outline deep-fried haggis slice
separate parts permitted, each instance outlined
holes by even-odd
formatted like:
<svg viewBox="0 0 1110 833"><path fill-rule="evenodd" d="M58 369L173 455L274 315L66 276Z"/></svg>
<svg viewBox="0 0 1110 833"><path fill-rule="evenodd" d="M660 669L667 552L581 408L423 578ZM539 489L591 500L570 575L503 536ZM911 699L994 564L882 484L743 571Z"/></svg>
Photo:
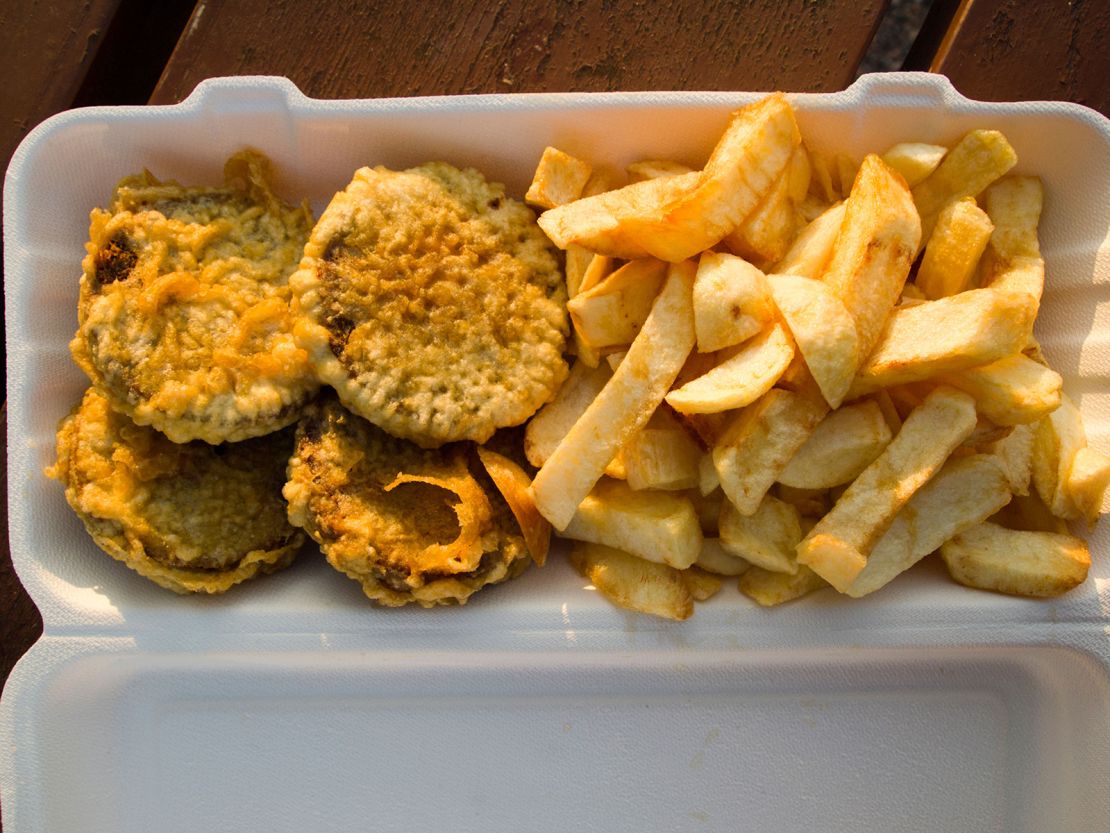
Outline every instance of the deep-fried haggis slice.
<svg viewBox="0 0 1110 833"><path fill-rule="evenodd" d="M486 441L497 428L521 424L552 397L568 372L562 353L568 331L564 282L549 242L536 225L532 211L471 169L459 170L444 163L432 163L402 172L362 167L345 190L335 195L311 234L300 269L291 280L300 315L295 331L298 343L307 350L321 380L335 388L346 406L390 433L430 448L455 440Z"/></svg>
<svg viewBox="0 0 1110 833"><path fill-rule="evenodd" d="M415 601L424 607L465 602L477 589L518 576L530 562L527 545L512 512L483 470L472 444L460 443L427 450L390 435L345 408L330 395L307 409L298 427L295 452L289 463L286 490L290 522L305 529L318 544L331 565L360 583L368 598L387 606L401 606Z"/></svg>
<svg viewBox="0 0 1110 833"><path fill-rule="evenodd" d="M292 429L236 443L215 446L199 441L177 445L152 428L135 425L128 417L111 409L107 400L91 387L78 407L60 424L57 436L57 463L46 473L64 484L66 498L100 548L148 579L178 593L222 593L239 582L289 566L306 538L288 523L282 489L286 462L292 450Z"/></svg>
<svg viewBox="0 0 1110 833"><path fill-rule="evenodd" d="M305 352L293 343L288 276L296 269L313 220L307 208L285 206L270 190L270 162L258 152L243 151L227 161L224 188L184 187L174 182L160 182L148 173L121 180L107 209L93 210L80 291L79 328L70 346L75 360L114 408L127 414L138 424L153 426L177 442L201 439L214 444L267 434L292 423L318 386Z"/></svg>

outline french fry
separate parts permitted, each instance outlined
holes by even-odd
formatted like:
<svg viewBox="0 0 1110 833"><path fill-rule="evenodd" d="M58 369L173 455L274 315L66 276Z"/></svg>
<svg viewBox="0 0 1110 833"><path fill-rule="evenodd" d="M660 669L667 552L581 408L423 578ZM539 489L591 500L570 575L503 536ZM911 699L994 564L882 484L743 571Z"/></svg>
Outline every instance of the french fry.
<svg viewBox="0 0 1110 833"><path fill-rule="evenodd" d="M921 488L900 511L869 554L866 565L847 588L846 595L858 598L878 590L956 535L984 521L1008 503L1011 498L1007 479L997 461L989 455L975 455L949 460L932 479Z"/></svg>
<svg viewBox="0 0 1110 833"><path fill-rule="evenodd" d="M858 476L832 508L809 533L798 547L798 562L810 567L841 592L845 592L866 565L867 555L897 513L909 500L939 469L951 453L976 427L975 403L968 395L950 388L941 387L935 390L906 420L900 432L873 463Z"/></svg>
<svg viewBox="0 0 1110 833"><path fill-rule="evenodd" d="M893 437L877 403L869 399L832 411L825 417L779 475L779 482L793 488L816 490L827 489L853 480L882 453Z"/></svg>
<svg viewBox="0 0 1110 833"><path fill-rule="evenodd" d="M854 181L857 175L860 165L857 161L847 154L843 153L837 153L834 160L841 195L846 198L852 189Z"/></svg>
<svg viewBox="0 0 1110 833"><path fill-rule="evenodd" d="M1037 233L1043 202L1043 188L1038 178L1013 176L1005 178L991 187L984 196L987 212L996 227L990 238L983 283L1000 290L1022 292L1032 296L1039 303L1044 288L1044 263L1041 257Z"/></svg>
<svg viewBox="0 0 1110 833"><path fill-rule="evenodd" d="M723 576L739 576L748 570L752 565L744 559L737 556L727 551L718 538L705 538L695 565L706 571Z"/></svg>
<svg viewBox="0 0 1110 833"><path fill-rule="evenodd" d="M692 439L687 430L664 410L656 411L647 425L629 439L621 449L627 483L633 489L685 490L697 487L700 481L700 460L704 456L698 444Z"/></svg>
<svg viewBox="0 0 1110 833"><path fill-rule="evenodd" d="M920 183L934 171L948 151L946 147L921 143L900 143L893 146L882 155L883 160L903 177L910 188Z"/></svg>
<svg viewBox="0 0 1110 833"><path fill-rule="evenodd" d="M992 130L973 130L967 134L948 152L934 172L912 189L913 199L921 219L922 241L928 240L941 210L950 202L967 197L975 197L1012 168L1017 161L1017 155L1002 133Z"/></svg>
<svg viewBox="0 0 1110 833"><path fill-rule="evenodd" d="M681 572L665 565L646 561L614 548L588 543L578 543L571 549L570 560L577 570L589 580L596 589L620 607L674 620L685 620L693 614L693 600L688 585Z"/></svg>
<svg viewBox="0 0 1110 833"><path fill-rule="evenodd" d="M888 315L900 296L921 236L921 225L909 191L900 177L876 156L870 154L864 160L846 203L845 216L829 262L822 279L844 304L855 322L859 341L858 349L861 360L869 354L878 339Z"/></svg>
<svg viewBox="0 0 1110 833"><path fill-rule="evenodd" d="M580 246L572 245L566 249L565 268L565 275L568 297L572 298L579 293L588 268L596 255Z"/></svg>
<svg viewBox="0 0 1110 833"><path fill-rule="evenodd" d="M803 198L808 189L810 168L806 152L799 146L795 150L786 169L750 215L743 220L738 227L724 238L725 245L734 253L754 262L765 265L781 259L788 249L797 229L796 194L800 191Z"/></svg>
<svg viewBox="0 0 1110 833"><path fill-rule="evenodd" d="M630 182L636 182L659 178L687 174L695 171L688 166L671 160L642 160L627 165L626 170Z"/></svg>
<svg viewBox="0 0 1110 833"><path fill-rule="evenodd" d="M1037 494L1026 494L1024 495L1014 495L1010 501L990 518L991 522L1009 529L1062 534L1068 534L1068 523L1052 514Z"/></svg>
<svg viewBox="0 0 1110 833"><path fill-rule="evenodd" d="M922 261L918 269L915 283L927 299L936 299L957 294L971 288L979 263L994 227L988 215L978 206L972 197L951 202L941 210L932 234L926 244Z"/></svg>
<svg viewBox="0 0 1110 833"><path fill-rule="evenodd" d="M693 299L698 352L711 352L737 345L760 332L774 317L774 308L770 298L764 274L754 266L741 258L726 253L706 252L700 256L694 284Z"/></svg>
<svg viewBox="0 0 1110 833"><path fill-rule="evenodd" d="M768 607L792 601L827 586L826 582L809 568L802 566L793 574L770 571L754 566L739 577L739 591L762 606Z"/></svg>
<svg viewBox="0 0 1110 833"><path fill-rule="evenodd" d="M831 257L843 220L846 207L845 202L837 202L811 221L797 236L784 256L772 269L773 273L795 275L816 279L822 275Z"/></svg>
<svg viewBox="0 0 1110 833"><path fill-rule="evenodd" d="M720 512L725 500L723 493L718 489L702 496L700 491L690 490L685 493L694 505L697 512L704 537L717 537Z"/></svg>
<svg viewBox="0 0 1110 833"><path fill-rule="evenodd" d="M772 297L787 325L810 373L830 407L838 407L849 390L860 362L858 334L852 316L842 302L821 282L794 275L772 275L767 277Z"/></svg>
<svg viewBox="0 0 1110 833"><path fill-rule="evenodd" d="M600 350L630 344L643 325L666 276L667 265L655 259L643 259L627 263L590 288L582 291L568 301L567 308L576 331L589 347Z"/></svg>
<svg viewBox="0 0 1110 833"><path fill-rule="evenodd" d="M725 495L742 515L755 512L770 488L789 461L810 435L828 410L827 404L821 399L802 392L773 388L757 401L734 416L712 450L712 459Z"/></svg>
<svg viewBox="0 0 1110 833"><path fill-rule="evenodd" d="M1065 490L1081 517L1085 519L1089 525L1093 525L1099 516L1107 488L1110 483L1110 460L1104 455L1088 447L1077 450L1068 475Z"/></svg>
<svg viewBox="0 0 1110 833"><path fill-rule="evenodd" d="M1077 452L1087 445L1085 430L1078 409L1067 396L1063 396L1060 405L1057 409L1037 423L1034 439L1032 479L1037 492L1051 512L1058 517L1073 520L1079 518L1080 513L1067 489L1067 483Z"/></svg>
<svg viewBox="0 0 1110 833"><path fill-rule="evenodd" d="M552 529L549 523L541 516L536 508L529 489L531 480L525 471L511 459L489 449L478 446L477 451L479 458L494 484L504 498L520 527L527 546L534 562L543 567L548 553Z"/></svg>
<svg viewBox="0 0 1110 833"><path fill-rule="evenodd" d="M941 376L939 381L965 391L975 398L980 412L994 423L1001 425L1017 425L1033 423L1055 410L1060 404L1062 393L1062 378L1049 368L1018 353L992 363Z"/></svg>
<svg viewBox="0 0 1110 833"><path fill-rule="evenodd" d="M941 547L941 554L952 578L966 586L1010 594L1037 597L1059 596L1086 580L1090 564L1090 556L1086 544L1080 539L1064 534L1010 530L991 523L982 523L955 537Z"/></svg>
<svg viewBox="0 0 1110 833"><path fill-rule="evenodd" d="M699 491L703 496L707 496L718 490L720 486L720 479L713 464L712 456L709 454L703 454L699 461Z"/></svg>
<svg viewBox="0 0 1110 833"><path fill-rule="evenodd" d="M592 172L590 164L551 146L544 150L525 198L528 203L545 208L552 208L578 199Z"/></svg>
<svg viewBox="0 0 1110 833"><path fill-rule="evenodd" d="M571 520L578 506L601 476L610 460L630 437L645 425L670 388L695 342L692 302L692 289L695 267L693 263L671 265L665 283L648 317L613 376L593 400L540 469L533 481L532 490L537 507L556 529L563 530Z"/></svg>
<svg viewBox="0 0 1110 833"><path fill-rule="evenodd" d="M804 522L810 519L815 519L825 514L830 506L829 497L830 493L828 489L811 489L788 486L779 482L774 490L774 494L781 500L794 506L802 517L804 530L809 531Z"/></svg>
<svg viewBox="0 0 1110 833"><path fill-rule="evenodd" d="M575 514L562 533L562 537L614 547L646 560L667 564L678 569L684 569L695 562L702 545L703 537L698 517L692 502L683 495L661 491L637 491L618 480L601 480L580 504Z"/></svg>
<svg viewBox="0 0 1110 833"><path fill-rule="evenodd" d="M1017 425L1006 437L995 442L988 449L989 453L993 454L1007 477L1010 491L1016 496L1028 495L1032 474L1035 427L1031 425Z"/></svg>
<svg viewBox="0 0 1110 833"><path fill-rule="evenodd" d="M705 601L718 593L724 585L721 577L710 572L703 570L696 566L692 566L680 572L694 601Z"/></svg>
<svg viewBox="0 0 1110 833"><path fill-rule="evenodd" d="M613 375L607 365L592 368L583 362L579 361L572 364L568 377L552 401L542 407L526 426L524 442L525 455L530 463L538 468L543 466L559 444L605 386Z"/></svg>
<svg viewBox="0 0 1110 833"><path fill-rule="evenodd" d="M755 401L772 387L786 369L794 355L794 345L784 327L778 324L773 324L741 346L733 355L702 376L667 394L666 401L672 408L683 413L716 413L741 408Z"/></svg>
<svg viewBox="0 0 1110 833"><path fill-rule="evenodd" d="M923 380L993 362L1019 352L1031 336L1036 309L1026 295L978 288L953 296L893 310L877 344L864 362L851 386L848 398L854 398L881 388Z"/></svg>
<svg viewBox="0 0 1110 833"><path fill-rule="evenodd" d="M835 163L829 155L818 151L810 150L809 154L811 170L811 180L810 191L829 204L841 199L839 184L834 179L836 172Z"/></svg>
<svg viewBox="0 0 1110 833"><path fill-rule="evenodd" d="M770 571L792 573L797 572L795 548L803 538L798 510L793 506L768 494L751 515L741 515L732 504L726 502L722 507L720 521L719 540L726 551L754 565Z"/></svg>

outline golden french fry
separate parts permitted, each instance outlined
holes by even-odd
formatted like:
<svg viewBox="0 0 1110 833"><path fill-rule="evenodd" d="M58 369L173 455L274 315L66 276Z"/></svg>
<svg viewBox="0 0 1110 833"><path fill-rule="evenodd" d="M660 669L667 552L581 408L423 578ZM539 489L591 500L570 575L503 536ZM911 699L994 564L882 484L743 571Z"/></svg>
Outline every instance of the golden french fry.
<svg viewBox="0 0 1110 833"><path fill-rule="evenodd" d="M846 203L839 202L824 210L803 228L781 260L776 263L771 271L780 274L788 274L817 279L822 275L831 257L843 220L846 209Z"/></svg>
<svg viewBox="0 0 1110 833"><path fill-rule="evenodd" d="M649 490L637 491L618 480L601 480L580 504L575 514L562 533L563 537L615 547L638 557L682 569L694 564L702 545L703 537L699 520L692 502L685 496L671 492Z"/></svg>
<svg viewBox="0 0 1110 833"><path fill-rule="evenodd" d="M823 579L807 567L799 566L797 573L792 574L765 570L759 567L754 566L739 577L739 590L754 601L766 608L791 601L827 586Z"/></svg>
<svg viewBox="0 0 1110 833"><path fill-rule="evenodd" d="M642 259L627 263L590 288L582 291L568 301L567 308L576 331L590 348L601 349L630 344L643 325L666 276L667 265L655 259Z"/></svg>
<svg viewBox="0 0 1110 833"><path fill-rule="evenodd" d="M861 165L849 155L842 153L837 153L834 160L840 192L843 197L847 197L852 189L854 181Z"/></svg>
<svg viewBox="0 0 1110 833"><path fill-rule="evenodd" d="M923 258L914 281L926 298L935 299L953 295L971 288L979 262L994 228L989 216L978 206L972 197L951 202L941 210L932 234L926 244Z"/></svg>
<svg viewBox="0 0 1110 833"><path fill-rule="evenodd" d="M988 452L994 456L1006 475L1010 491L1016 496L1028 495L1032 474L1035 425L1017 425L1007 436L989 445Z"/></svg>
<svg viewBox="0 0 1110 833"><path fill-rule="evenodd" d="M601 476L610 460L630 437L645 425L668 391L694 345L692 290L695 267L693 263L671 265L665 283L646 321L613 376L580 417L537 473L532 485L533 496L540 511L557 529L564 529L574 515L579 504Z"/></svg>
<svg viewBox="0 0 1110 833"><path fill-rule="evenodd" d="M935 390L907 418L901 430L878 458L854 480L829 513L820 520L798 547L798 562L810 567L841 592L845 592L866 565L866 556L897 513L909 500L939 469L951 453L976 428L975 402L966 394L951 388L940 387Z"/></svg>
<svg viewBox="0 0 1110 833"><path fill-rule="evenodd" d="M998 425L1017 425L1033 423L1055 410L1060 404L1062 393L1062 378L1049 368L1021 354L1017 353L989 364L941 376L939 381L965 391L975 397L979 412Z"/></svg>
<svg viewBox="0 0 1110 833"><path fill-rule="evenodd" d="M676 620L685 620L693 614L693 600L688 585L681 572L665 565L647 561L610 547L587 543L578 543L572 549L569 560L600 592L620 607L631 610Z"/></svg>
<svg viewBox="0 0 1110 833"><path fill-rule="evenodd" d="M699 259L694 285L693 300L698 352L710 352L737 345L760 332L773 319L774 309L768 291L764 274L754 266L741 258L726 253L704 252Z"/></svg>
<svg viewBox="0 0 1110 833"><path fill-rule="evenodd" d="M710 572L703 570L696 566L692 566L680 572L694 601L704 601L710 598L720 591L723 585L721 577Z"/></svg>
<svg viewBox="0 0 1110 833"><path fill-rule="evenodd" d="M1009 502L990 518L991 522L1010 529L1064 534L1068 534L1067 522L1053 515L1036 494L1015 495Z"/></svg>
<svg viewBox="0 0 1110 833"><path fill-rule="evenodd" d="M720 484L720 480L713 463L711 454L703 454L699 461L699 480L698 487L699 491L703 496L707 496L719 490Z"/></svg>
<svg viewBox="0 0 1110 833"><path fill-rule="evenodd" d="M753 402L771 388L786 369L794 355L794 346L784 327L778 324L773 324L741 346L733 355L702 376L667 394L666 401L672 408L683 413L716 413L741 408Z"/></svg>
<svg viewBox="0 0 1110 833"><path fill-rule="evenodd" d="M815 519L823 515L828 511L830 504L829 499L830 493L828 489L813 489L799 488L785 485L780 482L774 490L775 495L781 500L794 506L802 517L803 531L809 531L806 522L812 519L815 524Z"/></svg>
<svg viewBox="0 0 1110 833"><path fill-rule="evenodd" d="M810 171L807 153L799 146L795 150L786 169L750 215L743 220L737 228L726 236L724 240L729 249L738 255L764 265L778 261L786 252L797 231L797 218L796 203L801 199L795 196L800 189L803 198L808 188Z"/></svg>
<svg viewBox="0 0 1110 833"><path fill-rule="evenodd" d="M1076 451L1065 486L1065 490L1081 516L1090 524L1094 524L1100 513L1107 487L1110 483L1110 459L1087 446Z"/></svg>
<svg viewBox="0 0 1110 833"><path fill-rule="evenodd" d="M804 443L828 410L827 404L821 399L803 392L773 388L757 401L734 416L712 450L712 459L725 495L742 515L754 513L771 487L791 458Z"/></svg>
<svg viewBox="0 0 1110 833"><path fill-rule="evenodd" d="M921 225L911 196L902 179L875 155L869 155L864 160L846 203L845 216L830 259L822 279L847 308L856 325L860 360L868 355L878 339L888 315L900 296L921 236Z"/></svg>
<svg viewBox="0 0 1110 833"><path fill-rule="evenodd" d="M879 589L956 535L984 521L1008 503L1011 498L1006 477L997 461L989 455L974 455L949 460L932 479L921 488L900 511L869 554L866 565L845 591L847 595L858 598Z"/></svg>
<svg viewBox="0 0 1110 833"><path fill-rule="evenodd" d="M832 411L823 419L778 477L780 483L799 489L821 490L852 481L875 460L891 441L892 433L878 404L870 399Z"/></svg>
<svg viewBox="0 0 1110 833"><path fill-rule="evenodd" d="M767 494L753 514L743 515L730 503L726 502L721 509L719 539L726 551L764 569L777 572L796 573L798 568L795 549L803 537L798 510L792 505Z"/></svg>
<svg viewBox="0 0 1110 833"><path fill-rule="evenodd" d="M584 187L581 194L582 198L594 196L617 189L622 185L622 181L618 174L609 169L595 167Z"/></svg>
<svg viewBox="0 0 1110 833"><path fill-rule="evenodd" d="M825 399L831 407L838 407L848 392L860 361L858 336L853 318L843 303L822 282L794 275L769 275L767 280L774 302L786 322L809 371Z"/></svg>
<svg viewBox="0 0 1110 833"><path fill-rule="evenodd" d="M477 447L477 453L487 473L505 500L521 528L522 533L534 562L539 566L543 566L546 560L552 531L551 526L539 513L529 490L531 479L521 467L509 458L484 447Z"/></svg>
<svg viewBox="0 0 1110 833"><path fill-rule="evenodd" d="M1037 492L1051 512L1058 517L1071 520L1079 519L1080 513L1067 489L1069 474L1078 451L1087 445L1086 435L1078 409L1065 394L1057 409L1037 423L1034 440L1032 479Z"/></svg>
<svg viewBox="0 0 1110 833"><path fill-rule="evenodd" d="M1017 155L1002 133L992 130L973 130L967 134L948 152L934 172L912 189L913 199L921 218L922 240L928 240L941 210L950 202L967 197L974 197L1010 170L1017 161Z"/></svg>
<svg viewBox="0 0 1110 833"><path fill-rule="evenodd" d="M1045 532L1012 530L990 523L983 523L968 530L941 546L941 555L953 578L966 586L1016 595L1039 597L1057 596L1082 583L1086 578L1090 564L1090 554L1084 541L1068 535Z"/></svg>
<svg viewBox="0 0 1110 833"><path fill-rule="evenodd" d="M1002 180L991 187L984 196L987 212L995 226L989 245L983 277L983 283L997 289L1024 293L1032 296L1039 303L1044 287L1044 263L1041 257L1037 235L1040 215L1043 205L1043 188L1038 178L1013 176Z"/></svg>
<svg viewBox="0 0 1110 833"><path fill-rule="evenodd" d="M634 489L682 490L696 488L700 481L700 462L703 456L702 450L682 425L661 408L653 416L648 425L632 436L621 449L627 484Z"/></svg>
<svg viewBox="0 0 1110 833"><path fill-rule="evenodd" d="M752 565L744 559L729 552L723 545L718 538L705 538L695 566L711 573L724 576L739 576L748 570Z"/></svg>
<svg viewBox="0 0 1110 833"><path fill-rule="evenodd" d="M626 168L630 183L665 177L692 173L693 169L683 164L669 160L643 160L629 164Z"/></svg>
<svg viewBox="0 0 1110 833"><path fill-rule="evenodd" d="M526 202L545 208L552 208L578 199L592 172L591 164L550 146L544 150L530 186L525 196Z"/></svg>
<svg viewBox="0 0 1110 833"><path fill-rule="evenodd" d="M607 365L592 368L583 362L579 361L572 364L567 378L553 400L544 406L528 423L525 430L524 447L526 457L533 466L541 467L611 378L612 373Z"/></svg>
<svg viewBox="0 0 1110 833"><path fill-rule="evenodd" d="M831 203L841 199L839 184L833 180L836 173L835 163L830 156L819 151L809 150L808 154L810 159L811 175L810 192L827 203Z"/></svg>
<svg viewBox="0 0 1110 833"><path fill-rule="evenodd" d="M882 155L882 159L905 179L908 186L912 188L930 175L939 165L948 150L943 146L920 143L900 143L893 146Z"/></svg>
<svg viewBox="0 0 1110 833"><path fill-rule="evenodd" d="M918 381L990 363L1019 352L1031 334L1036 312L1035 306L1026 295L976 288L953 296L893 310L877 344L862 365L851 386L849 397L853 398L881 388Z"/></svg>

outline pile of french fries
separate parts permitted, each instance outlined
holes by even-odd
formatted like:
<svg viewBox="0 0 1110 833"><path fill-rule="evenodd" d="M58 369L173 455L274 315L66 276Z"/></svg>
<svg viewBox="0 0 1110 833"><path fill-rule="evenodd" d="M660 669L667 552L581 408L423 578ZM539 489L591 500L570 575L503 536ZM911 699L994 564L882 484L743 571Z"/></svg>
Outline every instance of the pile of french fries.
<svg viewBox="0 0 1110 833"><path fill-rule="evenodd" d="M539 225L564 252L576 357L566 384L526 427L526 455L538 469L529 492L539 513L573 544L571 560L598 590L625 608L683 620L728 577L739 577L739 590L761 605L776 605L828 586L855 598L874 592L935 551L956 581L972 587L1028 596L1059 595L1084 581L1091 560L1085 541L1069 533L1068 522L1097 520L1110 476L1110 460L1087 446L1082 420L1032 337L1045 279L1037 232L1044 194L1037 177L1008 176L1017 155L1001 132L975 129L951 147L903 143L857 162L843 154L824 155L805 148L788 98L776 93L734 113L702 171L668 161L647 160L628 166L629 185L553 147L544 152L526 199L543 209Z"/></svg>

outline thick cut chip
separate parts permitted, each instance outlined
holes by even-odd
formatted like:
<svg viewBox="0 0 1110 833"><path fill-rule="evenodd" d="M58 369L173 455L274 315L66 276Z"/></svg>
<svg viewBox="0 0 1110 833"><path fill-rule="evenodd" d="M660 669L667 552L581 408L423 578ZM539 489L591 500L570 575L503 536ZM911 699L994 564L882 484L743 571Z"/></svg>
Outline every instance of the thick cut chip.
<svg viewBox="0 0 1110 833"><path fill-rule="evenodd" d="M805 566L800 566L795 574L770 571L754 566L739 578L739 591L762 606L769 607L791 601L827 586L822 578Z"/></svg>
<svg viewBox="0 0 1110 833"><path fill-rule="evenodd" d="M790 460L807 439L828 410L827 404L818 397L802 392L774 388L734 417L712 450L712 459L724 493L741 514L751 514L756 511L768 491Z"/></svg>
<svg viewBox="0 0 1110 833"><path fill-rule="evenodd" d="M761 331L774 315L774 308L771 302L764 274L756 267L739 257L725 253L705 252L700 257L694 285L693 298L698 352L710 352L737 345Z"/></svg>
<svg viewBox="0 0 1110 833"><path fill-rule="evenodd" d="M972 290L953 296L893 310L877 344L860 369L852 384L849 396L853 398L881 388L918 381L990 363L1020 352L1030 337L1036 313L1036 306L1023 294L1000 292L989 288Z"/></svg>
<svg viewBox="0 0 1110 833"><path fill-rule="evenodd" d="M743 257L764 265L775 262L783 257L795 236L798 220L796 205L808 190L810 169L807 152L799 146L795 150L786 169L755 209L724 241L731 251Z"/></svg>
<svg viewBox="0 0 1110 833"><path fill-rule="evenodd" d="M515 462L502 454L483 447L477 447L477 453L480 461L519 524L527 546L534 562L539 566L544 566L549 548L552 529L549 523L541 516L536 508L529 489L531 480L527 473Z"/></svg>
<svg viewBox="0 0 1110 833"><path fill-rule="evenodd" d="M1023 496L1028 494L1032 475L1034 441L1036 428L1032 425L1017 425L1007 436L993 443L988 449L989 453L993 454L1006 475L1011 492L1015 495Z"/></svg>
<svg viewBox="0 0 1110 833"><path fill-rule="evenodd" d="M526 457L533 466L541 467L605 386L613 375L607 363L593 368L580 360L572 366L567 379L552 401L545 405L526 425L524 446Z"/></svg>
<svg viewBox="0 0 1110 833"><path fill-rule="evenodd" d="M908 186L912 188L932 174L948 151L946 147L921 143L900 143L893 146L882 155L882 159L905 179Z"/></svg>
<svg viewBox="0 0 1110 833"><path fill-rule="evenodd" d="M898 512L922 486L930 480L951 453L976 428L975 402L967 394L942 386L929 395L922 404L910 414L899 433L883 452L847 489L828 514L819 521L798 547L798 562L809 566L840 591L844 593L866 565L866 556Z"/></svg>
<svg viewBox="0 0 1110 833"><path fill-rule="evenodd" d="M591 348L601 349L630 344L643 325L666 276L667 265L651 258L629 262L610 274L599 283L571 298L567 305L575 331Z"/></svg>
<svg viewBox="0 0 1110 833"><path fill-rule="evenodd" d="M767 495L752 515L741 515L730 502L723 505L720 520L720 542L726 551L745 560L752 565L775 572L796 573L798 568L795 549L803 537L798 510L790 504Z"/></svg>
<svg viewBox="0 0 1110 833"><path fill-rule="evenodd" d="M592 172L592 168L590 164L549 145L544 151L534 174L533 180L525 196L526 202L545 208L552 208L578 199Z"/></svg>
<svg viewBox="0 0 1110 833"><path fill-rule="evenodd" d="M1039 303L1044 288L1044 263L1041 257L1038 239L1038 226L1043 203L1043 190L1040 180L1034 177L1015 177L1005 178L990 188L984 196L987 212L996 227L990 239L982 283L995 288L1030 294Z"/></svg>
<svg viewBox="0 0 1110 833"><path fill-rule="evenodd" d="M744 407L752 403L771 388L789 365L794 355L794 346L784 327L774 323L762 333L744 344L730 357L702 376L667 394L666 401L675 410L685 413L717 413Z"/></svg>
<svg viewBox="0 0 1110 833"><path fill-rule="evenodd" d="M1107 487L1110 483L1110 459L1087 446L1077 451L1068 475L1065 489L1079 513L1089 524L1093 524L1099 516Z"/></svg>
<svg viewBox="0 0 1110 833"><path fill-rule="evenodd" d="M931 481L921 488L899 512L871 552L864 568L847 589L847 595L858 598L879 589L956 535L986 520L1011 500L1007 479L996 459L984 454L949 460Z"/></svg>
<svg viewBox="0 0 1110 833"><path fill-rule="evenodd" d="M940 213L947 204L955 200L976 196L1011 169L1017 161L1017 155L1003 134L993 130L973 130L964 136L948 153L934 172L912 189L913 198L921 218L923 241L928 239Z"/></svg>
<svg viewBox="0 0 1110 833"><path fill-rule="evenodd" d="M876 401L866 400L839 409L826 416L780 474L779 482L793 488L819 490L850 482L875 460L892 439L892 433Z"/></svg>
<svg viewBox="0 0 1110 833"><path fill-rule="evenodd" d="M859 340L859 355L861 359L869 354L878 339L889 312L898 301L921 237L921 225L913 202L903 180L875 155L869 155L864 160L846 203L845 214L832 256L822 278L829 287L842 301L855 322Z"/></svg>
<svg viewBox="0 0 1110 833"><path fill-rule="evenodd" d="M941 546L941 555L953 579L967 586L1010 594L1037 597L1057 596L1081 584L1086 578L1090 564L1090 557L1086 542L1066 534L1012 530L990 523L984 523L970 529Z"/></svg>
<svg viewBox="0 0 1110 833"><path fill-rule="evenodd" d="M837 153L834 159L841 195L847 197L850 192L859 170L860 165L854 158L847 154L841 153Z"/></svg>
<svg viewBox="0 0 1110 833"><path fill-rule="evenodd" d="M772 271L779 274L788 274L817 279L822 275L832 255L843 221L846 209L846 202L837 202L811 221L800 233L780 261L773 267Z"/></svg>
<svg viewBox="0 0 1110 833"><path fill-rule="evenodd" d="M565 275L568 297L572 298L580 292L587 272L592 262L597 256L580 246L572 245L567 248L565 255Z"/></svg>
<svg viewBox="0 0 1110 833"><path fill-rule="evenodd" d="M656 300L646 322L612 377L567 434L534 478L532 489L539 511L558 529L564 529L574 515L579 504L601 476L609 462L625 442L646 424L675 380L695 342L692 302L692 289L695 267L693 262L671 266L663 289Z"/></svg>
<svg viewBox="0 0 1110 833"><path fill-rule="evenodd" d="M683 569L695 563L701 549L703 537L697 512L689 499L676 493L660 491L634 491L621 481L602 480L580 504L576 513L562 533L563 537L615 547L644 559Z"/></svg>
<svg viewBox="0 0 1110 833"><path fill-rule="evenodd" d="M630 182L636 182L691 173L693 169L681 163L669 160L643 160L629 164L626 169Z"/></svg>
<svg viewBox="0 0 1110 833"><path fill-rule="evenodd" d="M718 593L723 585L722 577L693 566L681 571L681 575L686 583L690 593L695 601L705 601Z"/></svg>
<svg viewBox="0 0 1110 833"><path fill-rule="evenodd" d="M1014 495L1009 503L990 518L991 522L1010 529L1065 534L1069 532L1067 522L1053 515L1036 494L1026 494L1024 495Z"/></svg>
<svg viewBox="0 0 1110 833"><path fill-rule="evenodd" d="M989 216L978 206L973 198L968 197L948 204L940 213L935 227L926 245L924 255L915 280L917 286L929 300L957 294L971 288L979 262L994 228Z"/></svg>
<svg viewBox="0 0 1110 833"><path fill-rule="evenodd" d="M729 552L718 538L705 538L695 565L706 571L723 576L740 576L752 566L748 561Z"/></svg>
<svg viewBox="0 0 1110 833"><path fill-rule="evenodd" d="M810 191L819 198L829 203L839 200L842 196L835 175L835 163L830 156L822 152L810 150L809 154L811 166L811 178Z"/></svg>
<svg viewBox="0 0 1110 833"><path fill-rule="evenodd" d="M813 378L831 407L838 407L847 393L860 362L858 334L852 317L843 303L822 282L792 275L770 275L768 281L773 299L786 322Z"/></svg>
<svg viewBox="0 0 1110 833"><path fill-rule="evenodd" d="M682 572L662 564L650 562L613 548L589 543L578 543L571 551L570 560L598 591L622 608L675 620L685 620L693 614L693 598Z"/></svg>
<svg viewBox="0 0 1110 833"><path fill-rule="evenodd" d="M1034 423L1057 408L1062 397L1062 378L1053 370L1019 353L1015 354L991 363L941 377L941 381L965 391L975 397L979 411L997 425L1017 425Z"/></svg>
<svg viewBox="0 0 1110 833"><path fill-rule="evenodd" d="M632 436L621 449L621 456L628 485L634 489L682 490L696 488L700 482L700 462L704 455L700 447L683 426L664 409L660 409L653 416L648 425Z"/></svg>
<svg viewBox="0 0 1110 833"><path fill-rule="evenodd" d="M1072 401L1065 394L1058 408L1039 422L1036 427L1033 451L1033 482L1037 492L1051 512L1058 517L1073 520L1078 518L1080 514L1067 489L1068 478L1078 451L1087 445L1085 430L1078 410Z"/></svg>

